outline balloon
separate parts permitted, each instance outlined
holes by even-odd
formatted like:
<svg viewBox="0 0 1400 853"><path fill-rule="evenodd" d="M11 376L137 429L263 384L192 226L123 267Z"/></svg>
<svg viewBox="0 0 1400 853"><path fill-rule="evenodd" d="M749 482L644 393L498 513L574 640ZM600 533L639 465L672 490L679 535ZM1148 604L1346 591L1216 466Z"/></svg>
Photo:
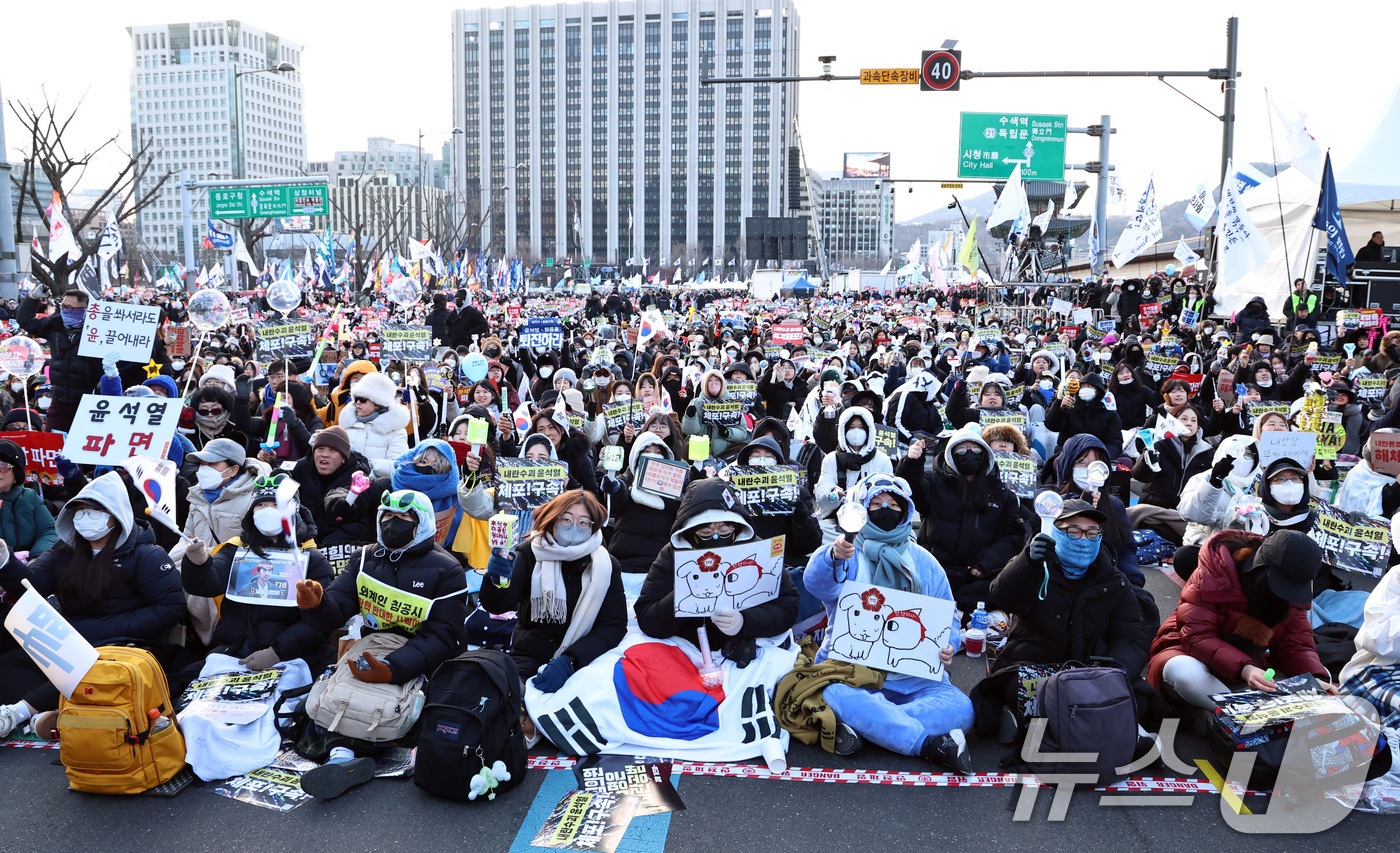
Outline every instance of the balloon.
<svg viewBox="0 0 1400 853"><path fill-rule="evenodd" d="M388 298L396 304L405 307L415 305L421 300L423 289L417 280L408 276L402 276L391 282L385 289Z"/></svg>
<svg viewBox="0 0 1400 853"><path fill-rule="evenodd" d="M15 336L0 342L0 370L16 377L27 377L39 372L44 360L43 348L35 341L26 336Z"/></svg>
<svg viewBox="0 0 1400 853"><path fill-rule="evenodd" d="M187 309L191 323L201 332L211 332L228 324L231 316L231 307L227 296L217 290L204 289L197 292L191 297Z"/></svg>
<svg viewBox="0 0 1400 853"><path fill-rule="evenodd" d="M486 377L488 368L488 360L481 353L471 353L464 358L461 365L461 370L467 381L476 382L480 381Z"/></svg>
<svg viewBox="0 0 1400 853"><path fill-rule="evenodd" d="M1174 264L1167 264L1165 270L1166 274L1170 276L1175 274L1176 268Z"/></svg>
<svg viewBox="0 0 1400 853"><path fill-rule="evenodd" d="M286 279L279 279L271 284L267 289L265 296L268 305L274 310L285 315L290 315L300 305L302 298L301 288L293 281Z"/></svg>

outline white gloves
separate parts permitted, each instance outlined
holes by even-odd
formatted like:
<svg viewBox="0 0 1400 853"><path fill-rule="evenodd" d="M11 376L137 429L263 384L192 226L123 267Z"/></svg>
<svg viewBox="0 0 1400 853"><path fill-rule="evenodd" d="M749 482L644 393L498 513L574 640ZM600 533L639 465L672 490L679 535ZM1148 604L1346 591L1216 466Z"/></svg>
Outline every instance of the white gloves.
<svg viewBox="0 0 1400 853"><path fill-rule="evenodd" d="M725 634L729 636L735 636L742 628L744 617L742 611L732 610L719 610L710 616L710 621Z"/></svg>
<svg viewBox="0 0 1400 853"><path fill-rule="evenodd" d="M116 351L112 351L105 355L102 360L102 366L104 374L109 377L115 377L119 375L116 366L121 355Z"/></svg>

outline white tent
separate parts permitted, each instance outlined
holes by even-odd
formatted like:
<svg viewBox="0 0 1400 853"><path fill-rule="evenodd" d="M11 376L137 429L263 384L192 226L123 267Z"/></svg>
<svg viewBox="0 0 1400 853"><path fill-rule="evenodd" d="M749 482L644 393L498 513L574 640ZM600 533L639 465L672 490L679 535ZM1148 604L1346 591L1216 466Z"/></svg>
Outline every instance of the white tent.
<svg viewBox="0 0 1400 853"><path fill-rule="evenodd" d="M1395 153L1400 149L1400 88L1396 89L1386 113L1359 154L1345 168L1336 173L1338 198L1348 239L1354 250L1364 245L1374 231L1400 232L1400 165ZM1391 236L1391 242L1400 241L1400 233Z"/></svg>
<svg viewBox="0 0 1400 853"><path fill-rule="evenodd" d="M1246 192L1240 199L1258 229L1268 241L1270 248L1269 259L1235 283L1218 285L1215 293L1220 312L1228 316L1240 310L1253 298L1263 296L1272 316L1282 316L1284 304L1291 290L1291 281L1305 276L1315 252L1315 232L1312 226L1320 186L1290 167ZM1220 243L1218 238L1215 250L1218 258Z"/></svg>

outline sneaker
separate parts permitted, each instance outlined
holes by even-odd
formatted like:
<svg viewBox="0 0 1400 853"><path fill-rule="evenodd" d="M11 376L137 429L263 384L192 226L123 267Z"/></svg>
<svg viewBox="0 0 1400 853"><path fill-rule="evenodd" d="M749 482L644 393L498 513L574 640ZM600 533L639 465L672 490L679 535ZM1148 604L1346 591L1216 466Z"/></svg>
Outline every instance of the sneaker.
<svg viewBox="0 0 1400 853"><path fill-rule="evenodd" d="M8 737L19 728L28 717L25 707L21 702L10 705L0 705L0 738Z"/></svg>
<svg viewBox="0 0 1400 853"><path fill-rule="evenodd" d="M341 795L351 788L374 779L375 762L370 758L362 757L339 763L326 764L308 771L301 778L301 787L304 792L318 799L332 799Z"/></svg>
<svg viewBox="0 0 1400 853"><path fill-rule="evenodd" d="M955 730L947 734L929 737L924 743L921 754L924 759L941 764L959 775L965 776L972 775L973 769L964 734L961 730Z"/></svg>
<svg viewBox="0 0 1400 853"><path fill-rule="evenodd" d="M57 724L59 713L55 710L38 713L31 720L31 725L34 735L42 739L51 741L58 740Z"/></svg>
<svg viewBox="0 0 1400 853"><path fill-rule="evenodd" d="M863 741L853 728L843 722L837 721L836 726L834 753L839 756L849 756L860 750L863 746Z"/></svg>

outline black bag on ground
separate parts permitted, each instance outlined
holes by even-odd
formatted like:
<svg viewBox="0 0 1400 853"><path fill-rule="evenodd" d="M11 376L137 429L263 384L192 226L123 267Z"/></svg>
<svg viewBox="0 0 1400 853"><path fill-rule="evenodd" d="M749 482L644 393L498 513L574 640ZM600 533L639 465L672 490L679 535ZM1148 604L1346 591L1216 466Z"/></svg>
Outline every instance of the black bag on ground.
<svg viewBox="0 0 1400 853"><path fill-rule="evenodd" d="M527 751L520 720L523 709L522 686L516 664L506 653L493 650L473 650L445 662L432 674L420 722L417 757L413 779L416 785L434 795L460 801L468 801L471 781L483 767L490 768L497 760L503 762L511 777L496 788L497 793L518 785L525 778Z"/></svg>
<svg viewBox="0 0 1400 853"><path fill-rule="evenodd" d="M1338 681L1341 671L1354 655L1356 650L1355 639L1359 631L1350 624L1342 622L1328 622L1314 628L1314 641L1319 658L1328 671L1333 681Z"/></svg>
<svg viewBox="0 0 1400 853"><path fill-rule="evenodd" d="M1085 667L1060 670L1040 684L1035 697L1034 716L1047 720L1038 750L1042 754L1067 753L1094 754L1093 761L1051 761L1029 762L1035 774L1094 774L1099 786L1116 782L1128 775L1115 771L1132 763L1137 742L1137 724L1132 687L1123 671L1107 667Z"/></svg>

